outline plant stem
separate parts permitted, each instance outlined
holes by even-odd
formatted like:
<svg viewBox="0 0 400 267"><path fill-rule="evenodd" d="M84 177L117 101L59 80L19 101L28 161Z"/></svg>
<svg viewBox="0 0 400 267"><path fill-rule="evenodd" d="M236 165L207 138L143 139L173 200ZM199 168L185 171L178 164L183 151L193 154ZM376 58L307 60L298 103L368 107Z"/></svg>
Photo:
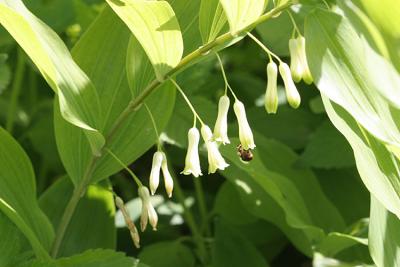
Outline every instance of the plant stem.
<svg viewBox="0 0 400 267"><path fill-rule="evenodd" d="M268 55L271 61L271 55L278 60L279 64L280 63L282 62L280 58L269 49L260 41L252 34L249 32L247 35L256 42L256 44L260 46Z"/></svg>
<svg viewBox="0 0 400 267"><path fill-rule="evenodd" d="M171 81L175 86L178 91L184 99L187 104L191 110L195 117L197 117L202 125L204 125L204 123L198 114L190 101L184 92L178 84L172 79L171 80Z"/></svg>
<svg viewBox="0 0 400 267"><path fill-rule="evenodd" d="M207 55L211 50L229 42L236 38L238 35L234 36L230 33L225 33L214 40L196 50L183 58L177 66L167 73L163 81L153 80L136 98L132 100L118 117L108 133L106 135L106 142L104 146L105 148L109 144L115 134L132 112L137 111L141 106L146 98L157 88L170 78L179 73L182 69L195 62L203 56ZM67 228L80 199L86 191L87 186L90 182L91 176L94 171L94 168L98 159L97 157L93 157L85 172L81 183L76 188L73 193L65 210L57 230L51 253L52 257L56 257ZM246 34L253 29L259 24L269 19L278 14L293 4L291 1L274 9L261 16L253 23L241 30L238 34ZM199 244L199 249L206 251L203 243L202 247Z"/></svg>
<svg viewBox="0 0 400 267"><path fill-rule="evenodd" d="M17 112L19 96L21 91L22 83L25 70L25 64L23 54L23 52L21 48L17 48L17 61L16 65L15 74L12 87L10 103L8 107L6 125L6 130L11 134L14 128L15 114Z"/></svg>
<svg viewBox="0 0 400 267"><path fill-rule="evenodd" d="M228 32L220 36L214 40L196 50L183 58L177 66L171 70L166 74L166 80L169 78L177 74L183 69L189 65L196 61L203 56L208 54L211 50L231 41L237 37ZM131 101L125 109L116 120L109 133L106 139L112 138L115 133L121 126L129 115L140 107L144 100L146 98L165 81L160 81L155 79L134 99ZM261 16L254 22L240 31L238 35L242 34L246 34L255 28L259 24L273 17L292 5L293 3L289 1L283 5L277 7L268 12Z"/></svg>
<svg viewBox="0 0 400 267"><path fill-rule="evenodd" d="M208 213L206 203L204 197L204 193L201 181L199 178L194 178L193 181L195 189L196 196L200 213L200 214L202 218L202 225L201 229L203 229L204 228L206 232L206 236L210 236L211 234L210 228L208 222Z"/></svg>
<svg viewBox="0 0 400 267"><path fill-rule="evenodd" d="M91 176L94 170L94 168L97 158L93 157L90 164L86 171L81 183L75 188L71 197L65 209L59 225L56 234L51 251L51 257L56 258L62 241L68 226L70 222L81 197L83 197L89 184Z"/></svg>
<svg viewBox="0 0 400 267"><path fill-rule="evenodd" d="M104 149L118 162L121 166L122 167L128 172L133 179L137 185L138 187L142 187L143 185L140 180L135 173L120 160L110 149L106 148Z"/></svg>
<svg viewBox="0 0 400 267"><path fill-rule="evenodd" d="M183 216L187 225L189 228L192 234L199 251L201 258L204 264L207 260L206 261L207 256L207 252L200 229L196 223L196 222L192 213L185 204L185 196L183 192L182 188L177 177L176 176L174 169L172 166L168 166L169 169L172 170L171 174L173 178L174 182L174 195L182 206L183 208Z"/></svg>

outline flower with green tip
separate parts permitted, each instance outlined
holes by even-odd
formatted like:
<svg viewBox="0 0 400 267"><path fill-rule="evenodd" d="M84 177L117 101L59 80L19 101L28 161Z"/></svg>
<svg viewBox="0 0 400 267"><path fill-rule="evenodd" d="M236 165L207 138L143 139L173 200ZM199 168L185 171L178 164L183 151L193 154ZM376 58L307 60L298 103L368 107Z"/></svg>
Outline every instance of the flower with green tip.
<svg viewBox="0 0 400 267"><path fill-rule="evenodd" d="M306 52L306 39L302 36L300 36L295 39L289 39L289 48L291 60L290 66L292 77L295 82L300 82L302 78L307 84L312 84L313 80L307 61Z"/></svg>
<svg viewBox="0 0 400 267"><path fill-rule="evenodd" d="M282 62L281 62L279 66L279 71L281 75L284 82L287 100L290 106L294 108L298 108L300 106L301 100L300 94L298 92L291 75L291 71L289 67L286 63Z"/></svg>
<svg viewBox="0 0 400 267"><path fill-rule="evenodd" d="M266 92L265 95L265 107L266 111L270 114L274 114L277 112L278 106L278 97L277 84L278 68L276 64L272 61L267 65L267 75L268 79Z"/></svg>

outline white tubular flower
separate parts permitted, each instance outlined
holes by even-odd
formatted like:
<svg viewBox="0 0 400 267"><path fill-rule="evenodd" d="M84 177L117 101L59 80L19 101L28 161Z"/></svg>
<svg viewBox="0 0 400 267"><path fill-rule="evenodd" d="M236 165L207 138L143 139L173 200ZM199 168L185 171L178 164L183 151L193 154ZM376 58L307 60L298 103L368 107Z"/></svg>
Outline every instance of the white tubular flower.
<svg viewBox="0 0 400 267"><path fill-rule="evenodd" d="M148 221L152 227L154 231L157 230L157 226L158 218L157 214L150 200L150 194L148 188L144 186L141 186L138 190L139 197L141 198L142 202L142 208L140 222L141 226L141 230L142 232L146 229L147 225Z"/></svg>
<svg viewBox="0 0 400 267"><path fill-rule="evenodd" d="M305 38L302 36L300 36L295 39L289 39L289 46L291 61L290 67L293 80L298 83L302 78L307 84L312 84L313 80L311 73L308 66L306 55Z"/></svg>
<svg viewBox="0 0 400 267"><path fill-rule="evenodd" d="M202 175L199 156L198 148L200 137L200 136L199 132L197 128L193 127L188 132L188 148L185 160L185 167L183 171L181 173L185 175L189 175L191 174L196 177L198 177Z"/></svg>
<svg viewBox="0 0 400 267"><path fill-rule="evenodd" d="M153 195L154 195L159 185L160 176L160 172L163 159L163 153L159 151L157 151L153 156L152 166L150 175L149 182L151 193Z"/></svg>
<svg viewBox="0 0 400 267"><path fill-rule="evenodd" d="M306 53L306 41L304 37L303 36L299 36L296 40L297 40L298 51L299 55L299 60L303 70L302 73L302 77L305 83L310 84L313 82L313 78L310 71L307 60Z"/></svg>
<svg viewBox="0 0 400 267"><path fill-rule="evenodd" d="M165 153L162 152L163 158L162 162L161 167L163 174L165 187L168 197L171 198L174 184L172 177L168 169L167 159Z"/></svg>
<svg viewBox="0 0 400 267"><path fill-rule="evenodd" d="M233 107L234 107L234 111L238 121L239 127L239 138L242 146L244 150L254 149L256 146L254 142L253 134L250 127L248 122L247 119L245 108L242 102L238 100L236 100Z"/></svg>
<svg viewBox="0 0 400 267"><path fill-rule="evenodd" d="M229 98L225 95L219 99L218 110L218 114L216 122L214 128L214 134L213 136L215 141L220 142L224 144L230 144L230 143L227 132L228 128L227 118L229 109L230 102Z"/></svg>
<svg viewBox="0 0 400 267"><path fill-rule="evenodd" d="M301 102L301 98L299 94L291 76L291 72L289 67L286 63L282 62L281 62L279 66L279 71L283 79L285 87L286 92L286 96L289 104L294 108L298 108L299 107Z"/></svg>
<svg viewBox="0 0 400 267"><path fill-rule="evenodd" d="M267 66L267 74L268 80L266 92L265 97L265 108L267 112L271 114L275 114L277 112L278 106L277 82L278 69L277 65L273 62L271 61Z"/></svg>
<svg viewBox="0 0 400 267"><path fill-rule="evenodd" d="M207 125L203 125L201 129L201 133L206 145L208 153L208 160L209 166L208 173L215 173L217 169L223 170L230 165L225 162L225 161L218 149L218 146L216 142L212 140L212 134L211 130Z"/></svg>

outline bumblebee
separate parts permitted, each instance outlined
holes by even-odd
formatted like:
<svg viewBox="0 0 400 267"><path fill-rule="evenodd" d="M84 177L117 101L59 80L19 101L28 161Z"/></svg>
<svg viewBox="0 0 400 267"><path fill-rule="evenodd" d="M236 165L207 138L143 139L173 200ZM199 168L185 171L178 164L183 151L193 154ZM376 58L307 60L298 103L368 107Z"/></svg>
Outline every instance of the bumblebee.
<svg viewBox="0 0 400 267"><path fill-rule="evenodd" d="M238 156L245 162L248 162L252 160L253 158L253 154L250 148L247 150L243 148L241 144L240 143L237 147L237 152Z"/></svg>

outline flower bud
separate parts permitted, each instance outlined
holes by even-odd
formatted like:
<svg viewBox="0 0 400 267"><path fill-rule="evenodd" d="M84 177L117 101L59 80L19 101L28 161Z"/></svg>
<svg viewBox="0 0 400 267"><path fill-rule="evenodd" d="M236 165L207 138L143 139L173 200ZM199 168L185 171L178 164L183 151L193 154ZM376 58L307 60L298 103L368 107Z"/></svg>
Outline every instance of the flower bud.
<svg viewBox="0 0 400 267"><path fill-rule="evenodd" d="M225 95L219 99L218 110L218 114L216 122L214 128L214 134L213 136L215 141L220 142L221 142L225 145L226 144L230 144L230 143L227 132L228 128L227 118L229 109L230 102L229 98Z"/></svg>
<svg viewBox="0 0 400 267"><path fill-rule="evenodd" d="M199 156L198 149L199 142L200 136L199 132L197 128L193 127L188 132L188 148L185 160L185 167L183 171L181 173L185 175L189 175L191 174L196 177L200 176L202 175Z"/></svg>
<svg viewBox="0 0 400 267"><path fill-rule="evenodd" d="M154 195L159 185L160 176L160 172L163 159L163 153L159 151L157 151L153 156L152 166L150 175L149 182L151 193L153 195Z"/></svg>
<svg viewBox="0 0 400 267"><path fill-rule="evenodd" d="M136 248L140 248L140 237L136 227L129 215L127 210L126 209L123 201L120 197L116 196L115 199L115 203L116 205L120 210L123 216L128 229L129 229L132 240Z"/></svg>
<svg viewBox="0 0 400 267"><path fill-rule="evenodd" d="M282 62L279 66L279 71L283 79L285 87L286 92L286 96L289 104L294 108L298 108L301 102L301 99L296 87L293 81L291 76L291 72L289 67L286 63Z"/></svg>
<svg viewBox="0 0 400 267"><path fill-rule="evenodd" d="M157 214L152 204L151 205L150 194L148 188L144 186L140 186L138 190L138 194L142 201L142 208L140 222L141 226L141 230L142 232L146 229L147 225L148 221L149 222L155 232L157 226L158 218Z"/></svg>
<svg viewBox="0 0 400 267"><path fill-rule="evenodd" d="M313 78L310 71L307 60L306 51L306 41L304 37L303 36L299 36L296 40L297 40L298 44L299 55L301 64L303 66L303 70L302 77L305 83L310 84L313 82Z"/></svg>
<svg viewBox="0 0 400 267"><path fill-rule="evenodd" d="M163 173L164 181L165 188L168 196L170 198L172 197L172 193L174 184L172 177L168 169L168 165L167 160L165 153L162 152L163 158L161 168Z"/></svg>
<svg viewBox="0 0 400 267"><path fill-rule="evenodd" d="M266 92L265 97L265 108L268 113L276 114L278 107L278 99L277 84L277 80L278 70L277 65L273 62L271 61L267 66L267 74L268 80Z"/></svg>
<svg viewBox="0 0 400 267"><path fill-rule="evenodd" d="M295 82L300 82L302 78L303 71L303 67L301 63L298 43L297 39L290 39L289 42L289 48L291 61L290 66L291 73L292 77Z"/></svg>
<svg viewBox="0 0 400 267"><path fill-rule="evenodd" d="M289 39L289 46L291 61L290 67L293 80L298 83L302 78L307 84L312 84L313 80L311 73L308 66L306 54L305 39L303 36L300 36L295 39Z"/></svg>
<svg viewBox="0 0 400 267"><path fill-rule="evenodd" d="M234 111L238 121L239 127L239 137L242 147L246 150L253 149L256 147L251 129L247 120L247 118L245 108L242 102L238 100L236 100L233 107L234 107Z"/></svg>
<svg viewBox="0 0 400 267"><path fill-rule="evenodd" d="M225 162L225 161L218 149L218 146L216 142L212 140L212 134L211 130L207 125L203 125L201 129L201 133L204 141L206 145L208 153L208 162L209 164L208 173L215 173L217 169L223 170L230 165Z"/></svg>

